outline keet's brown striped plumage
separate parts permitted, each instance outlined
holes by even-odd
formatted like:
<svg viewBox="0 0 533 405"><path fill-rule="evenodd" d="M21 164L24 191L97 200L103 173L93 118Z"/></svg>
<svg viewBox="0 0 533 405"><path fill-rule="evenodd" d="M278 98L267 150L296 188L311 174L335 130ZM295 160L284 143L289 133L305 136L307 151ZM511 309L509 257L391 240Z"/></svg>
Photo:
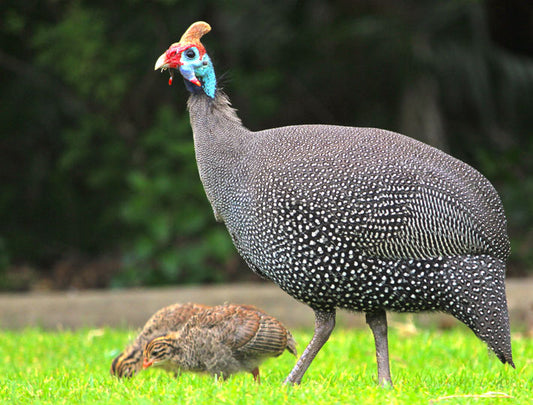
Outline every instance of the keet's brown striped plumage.
<svg viewBox="0 0 533 405"><path fill-rule="evenodd" d="M179 371L205 372L225 378L240 371L247 371L253 374L254 378L258 381L259 377L258 365L267 358L279 356L286 350L296 356L297 354L295 341L289 331L275 318L252 306L227 304L210 308L197 314L188 321L180 331L172 332L155 338L148 343L144 351L144 362L145 368L152 365L161 367L168 371Z"/></svg>
<svg viewBox="0 0 533 405"><path fill-rule="evenodd" d="M177 303L163 308L159 310L148 320L139 334L130 345L112 361L110 374L119 377L131 377L142 369L142 356L144 348L147 342L153 338L169 331L174 331L180 329L190 317L202 310L209 308L208 306L194 303L189 303L181 304Z"/></svg>

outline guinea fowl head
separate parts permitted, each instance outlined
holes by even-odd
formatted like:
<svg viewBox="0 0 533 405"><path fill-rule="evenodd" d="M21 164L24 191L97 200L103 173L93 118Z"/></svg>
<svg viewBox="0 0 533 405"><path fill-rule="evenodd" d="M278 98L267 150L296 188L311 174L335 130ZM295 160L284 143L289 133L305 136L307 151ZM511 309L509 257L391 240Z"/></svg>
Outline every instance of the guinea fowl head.
<svg viewBox="0 0 533 405"><path fill-rule="evenodd" d="M211 98L214 98L216 87L216 80L213 65L204 47L200 42L200 38L205 34L211 30L210 25L203 21L199 21L192 24L183 35L178 43L174 43L157 59L154 69L169 70L171 76L169 80L169 85L172 85L173 74L174 70L178 70L185 80L186 88L193 93L197 93L202 91Z"/></svg>
<svg viewBox="0 0 533 405"><path fill-rule="evenodd" d="M181 348L176 344L177 340L177 333L172 333L152 339L146 346L143 353L143 370L151 366L164 366L171 362L175 364L179 364L179 360L182 352Z"/></svg>

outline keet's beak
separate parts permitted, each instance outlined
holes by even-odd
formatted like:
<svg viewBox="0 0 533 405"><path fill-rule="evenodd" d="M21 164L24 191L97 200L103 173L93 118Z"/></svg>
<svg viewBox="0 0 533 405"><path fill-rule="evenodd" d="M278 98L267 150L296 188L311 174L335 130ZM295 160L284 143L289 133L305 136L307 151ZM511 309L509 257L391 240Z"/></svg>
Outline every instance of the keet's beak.
<svg viewBox="0 0 533 405"><path fill-rule="evenodd" d="M145 358L143 361L143 369L145 369L149 367L153 364L153 361L151 361Z"/></svg>
<svg viewBox="0 0 533 405"><path fill-rule="evenodd" d="M166 56L166 52L165 52L158 58L155 64L154 70L164 69L168 68L168 65Z"/></svg>

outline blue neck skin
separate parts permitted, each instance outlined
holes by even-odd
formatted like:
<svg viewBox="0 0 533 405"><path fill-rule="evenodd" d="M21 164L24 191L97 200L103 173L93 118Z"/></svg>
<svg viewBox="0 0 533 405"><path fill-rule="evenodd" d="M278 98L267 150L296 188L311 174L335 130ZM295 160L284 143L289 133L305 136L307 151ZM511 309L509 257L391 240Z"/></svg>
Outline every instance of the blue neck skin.
<svg viewBox="0 0 533 405"><path fill-rule="evenodd" d="M214 69L211 61L208 55L206 53L203 58L200 66L194 68L194 72L195 76L199 79L203 86L200 87L192 83L185 78L185 83L186 89L190 92L194 94L199 94L202 90L208 97L213 98L215 97L216 87L216 78Z"/></svg>

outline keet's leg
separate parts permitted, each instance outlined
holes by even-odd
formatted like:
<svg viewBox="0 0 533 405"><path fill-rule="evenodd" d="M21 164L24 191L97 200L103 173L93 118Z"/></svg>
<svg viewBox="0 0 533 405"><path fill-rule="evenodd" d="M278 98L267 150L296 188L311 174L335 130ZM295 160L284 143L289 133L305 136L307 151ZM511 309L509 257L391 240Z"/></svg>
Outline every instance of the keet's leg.
<svg viewBox="0 0 533 405"><path fill-rule="evenodd" d="M260 384L260 378L259 371L258 367L255 367L251 372L253 376L255 382L259 384Z"/></svg>

